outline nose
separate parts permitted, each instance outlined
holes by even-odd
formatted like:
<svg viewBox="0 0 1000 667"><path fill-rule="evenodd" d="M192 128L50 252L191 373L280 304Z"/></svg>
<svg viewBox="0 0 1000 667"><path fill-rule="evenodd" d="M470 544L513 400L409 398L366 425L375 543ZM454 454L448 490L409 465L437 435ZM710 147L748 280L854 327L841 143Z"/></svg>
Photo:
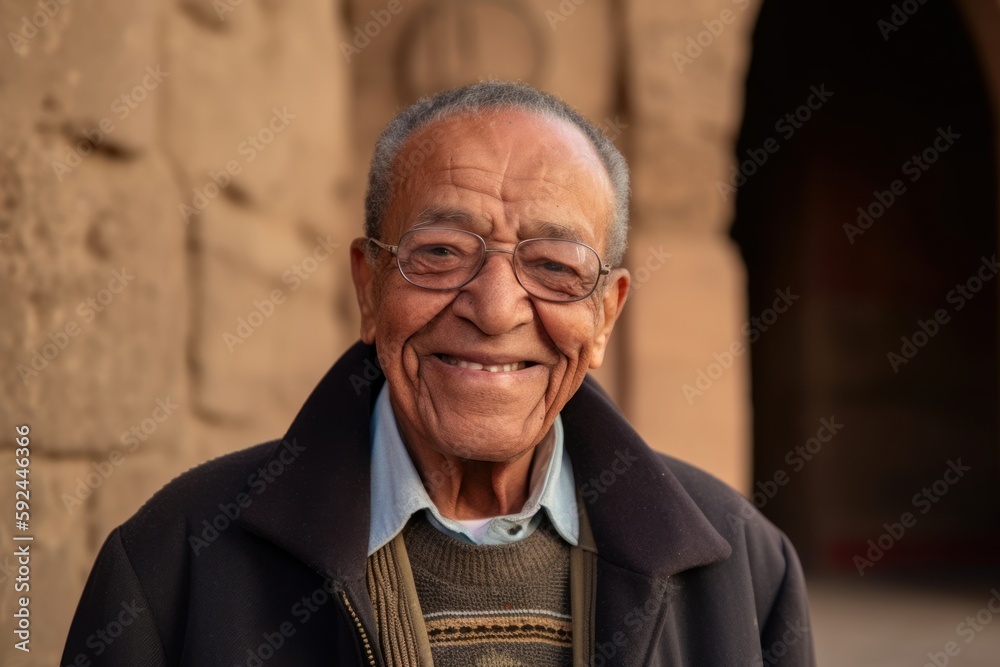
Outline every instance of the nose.
<svg viewBox="0 0 1000 667"><path fill-rule="evenodd" d="M484 264L477 276L462 288L453 303L453 312L476 325L486 335L501 335L531 321L535 314L530 296L519 283L514 272L512 250L488 249Z"/></svg>

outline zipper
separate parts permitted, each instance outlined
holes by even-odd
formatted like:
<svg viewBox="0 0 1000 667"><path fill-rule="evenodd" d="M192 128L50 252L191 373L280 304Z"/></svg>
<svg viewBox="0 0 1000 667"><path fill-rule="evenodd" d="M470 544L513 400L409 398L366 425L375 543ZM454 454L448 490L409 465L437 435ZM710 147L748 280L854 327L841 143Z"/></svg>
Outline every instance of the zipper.
<svg viewBox="0 0 1000 667"><path fill-rule="evenodd" d="M345 606L355 625L357 631L363 644L366 655L367 655L368 663L371 667L378 667L367 633L360 619L353 608L347 596L345 591L341 591L340 594Z"/></svg>

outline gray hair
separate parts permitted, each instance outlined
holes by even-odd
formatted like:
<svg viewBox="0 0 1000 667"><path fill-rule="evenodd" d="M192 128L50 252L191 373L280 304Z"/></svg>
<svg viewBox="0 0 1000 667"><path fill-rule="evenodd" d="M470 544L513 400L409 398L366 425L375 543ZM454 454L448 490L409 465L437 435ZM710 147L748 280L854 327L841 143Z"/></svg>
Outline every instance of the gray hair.
<svg viewBox="0 0 1000 667"><path fill-rule="evenodd" d="M605 259L611 266L619 266L623 260L627 244L630 190L628 166L623 156L608 137L596 126L560 99L522 83L487 81L450 90L422 99L398 113L381 133L376 143L370 169L365 204L365 234L378 240L382 221L390 206L396 185L419 165L428 155L417 150L407 164L396 164L400 150L416 130L434 121L450 115L487 109L512 108L534 112L571 123L584 134L596 151L607 172L613 188L614 204L606 242Z"/></svg>

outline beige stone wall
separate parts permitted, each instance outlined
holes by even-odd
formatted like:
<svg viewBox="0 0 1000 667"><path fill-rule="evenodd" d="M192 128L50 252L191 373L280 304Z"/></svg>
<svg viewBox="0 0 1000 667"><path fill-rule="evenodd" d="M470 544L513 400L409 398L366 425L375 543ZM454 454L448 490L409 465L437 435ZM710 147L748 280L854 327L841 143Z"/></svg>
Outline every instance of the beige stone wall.
<svg viewBox="0 0 1000 667"><path fill-rule="evenodd" d="M628 155L633 171L633 229L629 262L636 284L629 310L627 349L629 363L626 406L634 425L655 447L707 469L741 490L749 486L749 357L747 339L740 331L747 318L743 264L727 233L733 214L734 197L722 197L716 183L727 180L743 109L742 90L749 59L750 37L759 6L758 0L704 0L700 2L660 3L632 0L626 4L628 70L626 74L630 127Z"/></svg>
<svg viewBox="0 0 1000 667"><path fill-rule="evenodd" d="M742 81L756 5L719 0L609 3L598 0L488 1L420 0L281 3L273 0L183 0L141 3L65 0L49 17L35 0L11 0L0 15L2 33L20 36L0 46L0 300L0 480L13 479L14 425L28 423L32 430L32 654L25 655L0 641L0 664L55 665L73 610L95 554L108 532L174 475L205 459L282 434L303 399L331 362L357 335L346 257L347 243L360 232L363 180L373 138L396 109L419 94L488 77L519 78L559 94L602 125L631 159L635 183L635 228L629 262L638 284L607 368L599 373L651 444L708 468L740 488L748 481L746 354L693 403L681 389L738 340L745 309L742 267L725 233L733 207L715 191L715 181L724 178L740 118ZM727 9L734 16L692 62L679 65L674 56ZM13 600L10 561L0 554L0 624L8 639ZM0 543L11 543L13 487L1 492Z"/></svg>

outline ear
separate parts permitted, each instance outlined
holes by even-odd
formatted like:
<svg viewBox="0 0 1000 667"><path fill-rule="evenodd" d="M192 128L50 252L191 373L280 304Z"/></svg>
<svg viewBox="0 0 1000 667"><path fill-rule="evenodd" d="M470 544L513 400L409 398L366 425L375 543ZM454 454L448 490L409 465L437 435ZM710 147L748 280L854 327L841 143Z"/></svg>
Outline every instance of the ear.
<svg viewBox="0 0 1000 667"><path fill-rule="evenodd" d="M602 364L612 330L626 303L630 288L631 276L625 268L617 268L612 270L607 279L609 283L605 288L598 304L599 312L599 327L595 335L593 351L590 363L590 368L599 368Z"/></svg>
<svg viewBox="0 0 1000 667"><path fill-rule="evenodd" d="M366 240L360 237L351 243L350 251L351 270L361 317L360 335L363 342L370 345L375 342L377 305L375 295L375 283L373 271L367 260L365 248Z"/></svg>

